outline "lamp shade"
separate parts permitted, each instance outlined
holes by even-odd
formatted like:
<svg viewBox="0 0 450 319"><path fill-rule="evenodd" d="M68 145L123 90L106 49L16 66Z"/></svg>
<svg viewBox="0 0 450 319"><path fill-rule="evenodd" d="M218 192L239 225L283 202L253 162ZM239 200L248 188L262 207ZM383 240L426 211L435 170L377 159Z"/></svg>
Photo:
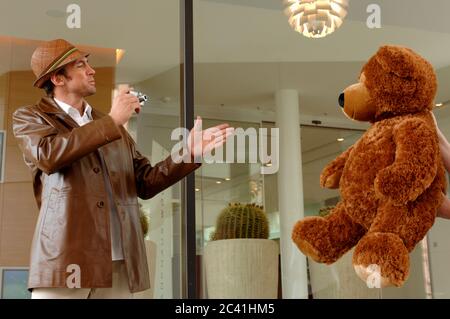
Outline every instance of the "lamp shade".
<svg viewBox="0 0 450 319"><path fill-rule="evenodd" d="M294 30L309 38L321 38L330 34L342 25L344 19L347 14L348 0L284 0L285 7L285 13L289 18L289 23Z"/></svg>

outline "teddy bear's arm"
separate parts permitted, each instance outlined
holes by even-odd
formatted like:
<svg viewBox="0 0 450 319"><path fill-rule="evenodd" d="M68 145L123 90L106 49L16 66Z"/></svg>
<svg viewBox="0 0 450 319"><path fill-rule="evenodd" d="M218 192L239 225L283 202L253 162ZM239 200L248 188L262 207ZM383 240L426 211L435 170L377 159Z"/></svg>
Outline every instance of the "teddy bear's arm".
<svg viewBox="0 0 450 319"><path fill-rule="evenodd" d="M404 121L394 128L393 134L396 147L395 160L393 164L381 170L377 175L375 182L375 190L379 198L386 197L400 205L414 200L426 190L432 183L437 173L439 154L438 146L436 136L426 123L422 120L415 118Z"/></svg>
<svg viewBox="0 0 450 319"><path fill-rule="evenodd" d="M321 187L326 188L334 189L339 187L339 184L345 164L354 146L352 146L341 154L323 169L320 178L320 183Z"/></svg>

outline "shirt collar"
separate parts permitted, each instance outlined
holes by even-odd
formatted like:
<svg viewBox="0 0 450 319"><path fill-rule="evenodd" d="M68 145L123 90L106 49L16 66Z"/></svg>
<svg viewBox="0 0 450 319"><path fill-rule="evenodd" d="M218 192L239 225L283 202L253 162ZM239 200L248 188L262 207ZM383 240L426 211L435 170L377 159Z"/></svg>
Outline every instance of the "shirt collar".
<svg viewBox="0 0 450 319"><path fill-rule="evenodd" d="M74 114L80 115L79 111L70 105L55 98L54 97L55 102L69 115ZM84 100L85 106L85 108L83 116L87 115L91 120L92 118L92 107L85 101Z"/></svg>

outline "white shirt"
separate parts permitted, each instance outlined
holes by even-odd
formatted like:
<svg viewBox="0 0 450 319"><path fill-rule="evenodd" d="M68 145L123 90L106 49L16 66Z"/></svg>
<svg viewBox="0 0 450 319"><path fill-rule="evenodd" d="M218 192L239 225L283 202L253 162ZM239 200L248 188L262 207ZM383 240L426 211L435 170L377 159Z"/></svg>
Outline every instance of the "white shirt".
<svg viewBox="0 0 450 319"><path fill-rule="evenodd" d="M105 176L105 184L108 195L109 204L110 209L110 220L111 240L111 244L112 260L124 260L123 251L121 237L121 233L120 222L118 216L117 209L114 202L112 195L111 183L108 176ZM86 101L84 112L82 116L79 111L73 107L55 98L55 102L79 125L82 126L92 121L92 108ZM105 164L102 157L102 169L107 172Z"/></svg>

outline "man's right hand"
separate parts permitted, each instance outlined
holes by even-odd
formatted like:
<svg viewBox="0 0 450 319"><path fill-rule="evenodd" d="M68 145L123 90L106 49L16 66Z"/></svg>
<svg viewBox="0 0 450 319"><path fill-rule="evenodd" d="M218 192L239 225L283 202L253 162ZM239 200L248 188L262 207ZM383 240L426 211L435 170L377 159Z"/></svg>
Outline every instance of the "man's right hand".
<svg viewBox="0 0 450 319"><path fill-rule="evenodd" d="M125 124L130 119L134 112L139 113L141 108L138 98L131 94L129 94L130 88L131 87L125 86L119 88L117 96L114 97L112 106L109 114L114 121L116 125L120 126Z"/></svg>

